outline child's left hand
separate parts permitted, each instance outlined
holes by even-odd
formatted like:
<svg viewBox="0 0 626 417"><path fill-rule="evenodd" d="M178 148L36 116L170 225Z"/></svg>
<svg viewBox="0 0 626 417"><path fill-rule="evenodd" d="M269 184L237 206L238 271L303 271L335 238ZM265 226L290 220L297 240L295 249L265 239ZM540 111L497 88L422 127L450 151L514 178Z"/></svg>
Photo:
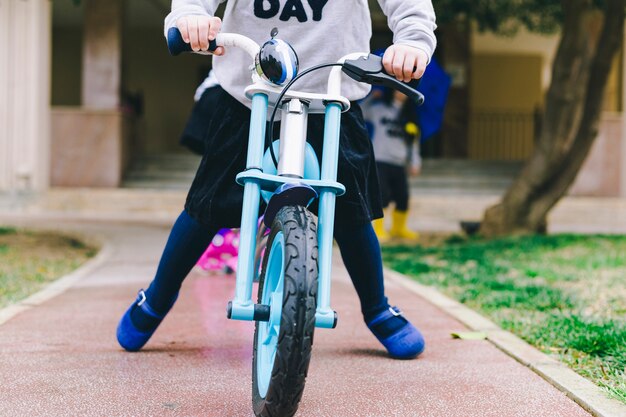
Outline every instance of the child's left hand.
<svg viewBox="0 0 626 417"><path fill-rule="evenodd" d="M408 82L412 80L421 78L428 62L428 57L425 51L408 45L396 44L389 47L386 51L383 57L383 65L388 74L393 75L399 80L404 82Z"/></svg>

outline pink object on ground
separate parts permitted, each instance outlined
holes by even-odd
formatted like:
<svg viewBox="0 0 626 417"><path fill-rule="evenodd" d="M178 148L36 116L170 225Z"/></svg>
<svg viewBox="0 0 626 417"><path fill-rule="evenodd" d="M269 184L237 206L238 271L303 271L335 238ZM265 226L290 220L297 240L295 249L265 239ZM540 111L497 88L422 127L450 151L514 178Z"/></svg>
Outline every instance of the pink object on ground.
<svg viewBox="0 0 626 417"><path fill-rule="evenodd" d="M207 249L198 261L196 265L205 271L210 271L233 272L236 270L239 239L239 232L231 229L221 229L215 236Z"/></svg>
<svg viewBox="0 0 626 417"><path fill-rule="evenodd" d="M220 229L205 252L200 258L196 264L200 268L205 271L213 271L224 272L230 274L236 272L237 268L237 263L239 240L239 230L223 228L225 229ZM263 228L263 238L266 239L270 232L270 228ZM259 228L263 223L263 215L258 220ZM261 260L263 255L261 251Z"/></svg>
<svg viewBox="0 0 626 417"><path fill-rule="evenodd" d="M228 273L229 274L236 272L237 268L238 259L236 256L230 258L225 261L225 265L223 266L225 267L224 272Z"/></svg>

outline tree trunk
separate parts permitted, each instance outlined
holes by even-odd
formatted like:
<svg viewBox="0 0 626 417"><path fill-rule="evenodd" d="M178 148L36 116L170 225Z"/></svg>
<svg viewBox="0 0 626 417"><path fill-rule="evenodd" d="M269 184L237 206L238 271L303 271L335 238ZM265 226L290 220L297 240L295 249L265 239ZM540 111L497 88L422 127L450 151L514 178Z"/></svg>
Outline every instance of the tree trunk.
<svg viewBox="0 0 626 417"><path fill-rule="evenodd" d="M536 148L517 178L508 190L501 202L487 210L481 225L480 233L486 236L517 234L542 233L546 231L547 214L570 187L589 152L598 132L603 97L614 56L621 46L624 34L624 0L607 0L602 13L602 26L599 38L593 36L592 23L595 19L591 0L563 0L562 5L565 17L560 44L554 61L552 81L548 91L540 136Z"/></svg>
<svg viewBox="0 0 626 417"><path fill-rule="evenodd" d="M469 99L470 60L471 56L470 31L471 25L469 20L461 18L440 26L441 46L439 52L443 66L448 70L454 68L459 72L457 76L462 78L461 82L453 83L450 88L444 116L444 126L440 143L442 156L446 158L467 158L468 154Z"/></svg>

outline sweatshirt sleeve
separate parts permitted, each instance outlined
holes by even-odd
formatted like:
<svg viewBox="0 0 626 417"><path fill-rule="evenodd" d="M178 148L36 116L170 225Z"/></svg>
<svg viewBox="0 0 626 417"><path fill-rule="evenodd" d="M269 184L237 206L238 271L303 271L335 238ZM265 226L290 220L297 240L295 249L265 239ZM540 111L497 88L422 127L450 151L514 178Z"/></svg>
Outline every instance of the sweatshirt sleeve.
<svg viewBox="0 0 626 417"><path fill-rule="evenodd" d="M167 38L168 29L176 25L176 21L181 17L189 15L199 15L212 16L215 12L218 6L226 0L172 0L171 11L165 18L164 27L164 34Z"/></svg>
<svg viewBox="0 0 626 417"><path fill-rule="evenodd" d="M434 10L431 0L378 0L381 7L388 20L388 24L394 35L393 40L394 44L404 44L421 49L426 52L430 59L433 55L437 42L434 33L436 27Z"/></svg>

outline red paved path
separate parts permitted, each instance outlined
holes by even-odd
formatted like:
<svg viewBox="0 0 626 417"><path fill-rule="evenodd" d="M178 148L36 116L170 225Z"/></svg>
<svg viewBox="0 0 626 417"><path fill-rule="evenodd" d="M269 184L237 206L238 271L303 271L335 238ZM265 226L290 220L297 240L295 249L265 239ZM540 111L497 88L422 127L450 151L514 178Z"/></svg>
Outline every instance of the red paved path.
<svg viewBox="0 0 626 417"><path fill-rule="evenodd" d="M16 317L0 327L0 416L250 416L252 324L225 319L225 305L232 295L234 281L231 277L194 275L187 281L177 304L155 336L141 353L126 353L117 346L114 337L115 324L139 287L149 282L166 236L164 229L145 227L104 228L97 226L95 231L108 234L118 249L107 263L64 294ZM465 327L422 299L398 287L389 286L388 295L425 334L428 350L416 361L396 361L387 358L374 338L362 323L352 287L342 268L337 267L333 291L333 304L339 313L339 327L334 330L317 330L310 373L298 416L332 417L351 416L534 416L589 416L581 408L538 376L503 353L486 341L451 340L450 333Z"/></svg>

